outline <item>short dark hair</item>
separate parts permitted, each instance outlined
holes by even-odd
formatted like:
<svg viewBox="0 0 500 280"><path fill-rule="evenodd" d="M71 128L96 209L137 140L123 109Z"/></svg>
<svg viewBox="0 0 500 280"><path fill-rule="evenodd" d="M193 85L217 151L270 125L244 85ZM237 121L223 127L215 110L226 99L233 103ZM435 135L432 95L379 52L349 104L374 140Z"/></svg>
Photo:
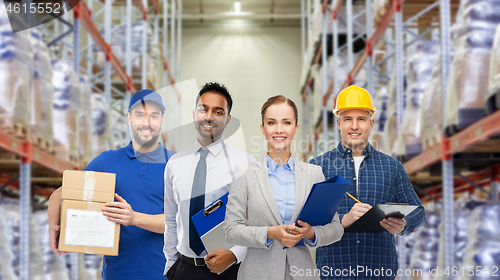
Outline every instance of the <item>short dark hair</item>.
<svg viewBox="0 0 500 280"><path fill-rule="evenodd" d="M232 108L232 104L233 104L232 98L227 89L223 84L220 84L216 82L208 82L203 86L198 95L196 101L196 106L197 106L200 99L203 94L209 92L221 95L226 99L228 106L228 114L230 114Z"/></svg>

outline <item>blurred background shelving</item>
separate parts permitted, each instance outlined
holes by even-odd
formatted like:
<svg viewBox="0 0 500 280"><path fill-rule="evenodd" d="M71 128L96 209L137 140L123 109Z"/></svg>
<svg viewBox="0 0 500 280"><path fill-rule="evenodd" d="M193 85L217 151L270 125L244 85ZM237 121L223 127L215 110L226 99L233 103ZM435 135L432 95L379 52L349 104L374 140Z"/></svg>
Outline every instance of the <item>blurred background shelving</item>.
<svg viewBox="0 0 500 280"><path fill-rule="evenodd" d="M244 132L241 145L257 159L266 150L259 126L261 105L271 95L282 94L295 100L299 108L300 129L295 139L294 155L306 161L335 147L340 139L333 110L338 92L351 84L364 87L372 94L377 111L370 141L375 148L401 161L427 212L426 224L414 233L397 239L400 268L426 269L449 266L471 267L500 266L500 210L498 205L500 182L500 12L499 0L235 0L113 0L84 0L62 17L32 29L14 34L8 31L5 16L0 17L0 38L6 43L0 46L0 80L4 86L0 103L0 254L11 266L0 265L0 279L92 279L99 277L100 259L95 256L73 254L59 259L47 249L46 203L51 191L60 186L62 170L82 168L101 151L125 146L130 138L124 117L131 93L143 88L161 90L178 82L196 78L199 83L218 81L227 85L234 98L233 119L237 118ZM165 99L167 129L192 123L193 97L173 91ZM178 150L191 143L173 128L164 141L169 149ZM456 279L442 274L438 276L426 275L421 279ZM476 279L466 276L457 279Z"/></svg>
<svg viewBox="0 0 500 280"><path fill-rule="evenodd" d="M100 279L102 256L75 254L58 257L50 251L48 236L47 205L50 194L61 185L63 171L69 169L82 169L97 155L102 151L127 145L130 138L125 118L131 94L141 88L160 89L174 84L180 77L180 34L181 26L179 1L138 0L108 1L87 0L78 2L74 8L58 18L30 29L13 33L2 1L0 8L1 41L0 54L0 76L5 86L1 93L0 118L0 233L1 279ZM168 117L174 121L178 118L179 96L172 97L166 103ZM167 145L175 146L175 138Z"/></svg>
<svg viewBox="0 0 500 280"><path fill-rule="evenodd" d="M426 271L439 267L471 267L499 265L498 250L481 251L486 247L498 244L496 240L486 241L485 235L500 232L500 216L490 211L498 207L500 174L499 139L498 73L497 58L500 46L498 41L500 20L497 1L440 0L436 1L370 1L335 0L331 1L303 1L302 44L303 69L300 83L304 118L309 121L302 128L309 144L302 156L307 160L335 147L340 138L336 125L336 118L332 113L337 93L353 83L369 90L378 109L370 141L375 148L400 160L403 164L417 193L421 198L428 213L425 226L406 237L397 236L399 268L422 269ZM437 277L426 274L421 279L456 279L451 275L443 275L443 269ZM481 225L475 221L479 217L488 225Z"/></svg>

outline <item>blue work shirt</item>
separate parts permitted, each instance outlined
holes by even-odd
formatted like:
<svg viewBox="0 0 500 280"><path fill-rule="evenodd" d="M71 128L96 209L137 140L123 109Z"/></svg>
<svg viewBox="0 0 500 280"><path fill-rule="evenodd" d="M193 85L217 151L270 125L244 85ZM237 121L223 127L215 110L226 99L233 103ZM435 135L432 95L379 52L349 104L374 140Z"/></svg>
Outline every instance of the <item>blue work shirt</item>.
<svg viewBox="0 0 500 280"><path fill-rule="evenodd" d="M279 210L283 225L287 225L291 224L291 220L294 208L295 207L296 195L295 175L294 168L294 160L291 154L286 164L278 164L266 154L266 159L268 170L268 174L270 182ZM312 246L316 245L317 237L315 240L307 239L305 240ZM267 239L267 233L266 236L266 246L270 246L273 240L274 239Z"/></svg>
<svg viewBox="0 0 500 280"><path fill-rule="evenodd" d="M406 227L400 234L411 233L423 224L425 220L425 212L420 200L416 194L401 163L395 159L374 149L370 144L363 149L364 159L359 169L358 177L356 177L352 150L346 147L340 142L336 149L310 160L310 163L321 166L326 179L339 175L351 182L348 192L356 197L362 202L374 206L381 203L406 203L420 206L406 217ZM316 265L320 270L327 267L329 271L340 272L340 275L322 275L321 279L394 279L397 273L398 266L394 235L387 231L380 233L345 233L340 241L317 249L316 254ZM348 213L356 202L346 194L338 209L339 218L341 222L343 216ZM358 266L362 267L365 272L353 275ZM358 181L359 194L356 191L356 181ZM372 276L368 273L368 269L371 269ZM342 271L346 272L343 276Z"/></svg>
<svg viewBox="0 0 500 280"><path fill-rule="evenodd" d="M115 150L110 150L103 152L91 161L84 170L89 171L107 172L116 174L115 192L126 200L131 206L134 211L151 215L164 214L164 172L167 161L175 152L165 149L161 144L154 151L147 153L141 153L133 149L131 141L128 146ZM104 256L102 272L102 280L126 279L143 280L150 279L165 280L163 273L166 261L163 251L164 235L145 230L135 226L121 226L118 256Z"/></svg>

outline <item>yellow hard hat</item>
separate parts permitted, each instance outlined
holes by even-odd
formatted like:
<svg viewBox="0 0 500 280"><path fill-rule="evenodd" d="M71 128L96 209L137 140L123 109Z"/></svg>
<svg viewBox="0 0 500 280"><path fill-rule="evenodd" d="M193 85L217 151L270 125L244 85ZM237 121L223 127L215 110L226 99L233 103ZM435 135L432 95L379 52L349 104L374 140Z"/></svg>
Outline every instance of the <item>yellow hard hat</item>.
<svg viewBox="0 0 500 280"><path fill-rule="evenodd" d="M337 97L335 108L332 112L339 118L339 113L344 110L355 109L368 110L371 114L372 119L376 112L376 108L373 103L371 96L367 90L358 86L351 85L340 92Z"/></svg>

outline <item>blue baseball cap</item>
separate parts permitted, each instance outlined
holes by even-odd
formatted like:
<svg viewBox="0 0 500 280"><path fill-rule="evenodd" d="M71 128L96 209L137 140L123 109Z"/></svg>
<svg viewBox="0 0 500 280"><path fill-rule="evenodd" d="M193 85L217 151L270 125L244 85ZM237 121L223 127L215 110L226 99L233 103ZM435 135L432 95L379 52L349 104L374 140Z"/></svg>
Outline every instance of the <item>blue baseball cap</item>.
<svg viewBox="0 0 500 280"><path fill-rule="evenodd" d="M134 93L131 98L130 101L129 105L128 110L129 111L138 104L142 102L149 101L156 103L162 110L164 112L166 108L163 104L162 98L161 98L160 94L155 91L148 89L143 89Z"/></svg>

